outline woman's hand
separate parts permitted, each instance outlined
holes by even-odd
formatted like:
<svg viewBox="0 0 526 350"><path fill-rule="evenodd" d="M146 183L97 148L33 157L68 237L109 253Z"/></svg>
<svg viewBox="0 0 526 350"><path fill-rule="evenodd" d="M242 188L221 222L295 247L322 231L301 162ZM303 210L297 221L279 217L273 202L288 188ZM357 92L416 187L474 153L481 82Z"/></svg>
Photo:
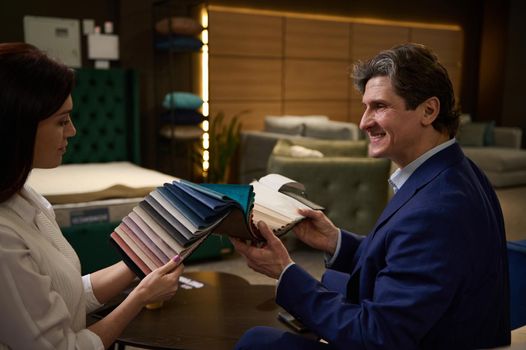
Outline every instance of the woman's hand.
<svg viewBox="0 0 526 350"><path fill-rule="evenodd" d="M278 279L285 267L291 263L293 263L285 247L279 238L275 236L273 232L268 227L264 222L260 221L258 224L258 228L266 242L263 246L258 246L250 245L236 238L230 238L237 252L241 254L246 260L248 267L271 278Z"/></svg>
<svg viewBox="0 0 526 350"><path fill-rule="evenodd" d="M180 262L179 255L162 266L156 269L146 276L121 304L120 304L109 314L101 320L89 326L89 329L100 337L105 347L108 348L122 332L126 326L142 309L145 305L156 302L168 300L175 294L178 288L178 280L183 271L184 267Z"/></svg>
<svg viewBox="0 0 526 350"><path fill-rule="evenodd" d="M321 250L330 254L334 254L337 245L338 237L340 231L327 217L323 212L317 210L307 209L299 209L298 212L307 218L295 226L293 230L294 234L302 241L313 248Z"/></svg>
<svg viewBox="0 0 526 350"><path fill-rule="evenodd" d="M178 264L180 260L178 256L174 259L172 259L163 266L156 269L146 276L131 293L135 295L141 302L144 305L151 303L168 300L177 292L179 278L183 271L185 265Z"/></svg>

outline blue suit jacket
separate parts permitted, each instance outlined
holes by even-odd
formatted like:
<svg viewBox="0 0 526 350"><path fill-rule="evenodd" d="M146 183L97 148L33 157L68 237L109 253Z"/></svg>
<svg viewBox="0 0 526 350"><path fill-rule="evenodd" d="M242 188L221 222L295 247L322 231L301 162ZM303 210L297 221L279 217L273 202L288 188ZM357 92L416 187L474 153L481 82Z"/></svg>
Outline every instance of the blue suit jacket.
<svg viewBox="0 0 526 350"><path fill-rule="evenodd" d="M415 171L387 205L370 234L363 240L350 233L342 232L341 250L331 268L351 274L346 295L327 290L324 286L296 265L291 266L282 276L277 292L277 302L336 348L357 349L468 349L499 346L510 343L508 274L505 234L502 213L497 197L485 176L462 152L457 143L431 157Z"/></svg>

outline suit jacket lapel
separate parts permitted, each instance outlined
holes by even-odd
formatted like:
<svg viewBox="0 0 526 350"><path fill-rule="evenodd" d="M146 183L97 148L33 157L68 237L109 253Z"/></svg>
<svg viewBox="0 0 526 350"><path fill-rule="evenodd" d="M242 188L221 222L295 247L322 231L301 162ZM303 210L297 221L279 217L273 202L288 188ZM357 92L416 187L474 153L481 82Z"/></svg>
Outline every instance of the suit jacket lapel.
<svg viewBox="0 0 526 350"><path fill-rule="evenodd" d="M465 157L457 142L434 155L426 161L413 173L402 187L392 198L380 216L371 232L362 242L365 246L361 252L361 256L352 271L347 288L347 296L353 302L357 301L358 295L359 273L361 269L363 261L363 257L367 255L368 246L374 237L377 231L406 203L423 187L430 182L443 171L455 163L461 161Z"/></svg>
<svg viewBox="0 0 526 350"><path fill-rule="evenodd" d="M395 213L423 187L433 180L438 175L453 164L460 161L465 158L464 154L457 143L456 143L434 155L425 162L413 173L402 187L393 197L386 207L377 221L370 235L374 235L386 222L391 216Z"/></svg>

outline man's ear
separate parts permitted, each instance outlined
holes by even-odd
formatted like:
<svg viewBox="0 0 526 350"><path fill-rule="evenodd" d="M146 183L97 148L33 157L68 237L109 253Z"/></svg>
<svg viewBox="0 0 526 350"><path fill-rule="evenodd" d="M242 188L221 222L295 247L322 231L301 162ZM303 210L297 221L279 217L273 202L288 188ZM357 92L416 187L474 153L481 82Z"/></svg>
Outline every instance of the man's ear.
<svg viewBox="0 0 526 350"><path fill-rule="evenodd" d="M423 111L423 116L421 120L422 120L423 125L431 125L437 117L439 113L440 109L440 102L438 98L436 97L430 97L425 101L421 104Z"/></svg>

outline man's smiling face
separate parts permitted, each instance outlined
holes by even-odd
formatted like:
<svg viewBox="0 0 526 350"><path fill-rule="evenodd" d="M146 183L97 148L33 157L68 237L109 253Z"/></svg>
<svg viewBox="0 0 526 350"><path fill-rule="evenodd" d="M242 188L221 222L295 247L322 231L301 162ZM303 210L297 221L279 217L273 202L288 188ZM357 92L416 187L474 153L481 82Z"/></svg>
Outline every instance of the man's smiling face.
<svg viewBox="0 0 526 350"><path fill-rule="evenodd" d="M414 110L408 110L404 99L396 94L389 77L385 76L377 76L368 80L362 100L365 109L360 124L360 129L366 132L370 140L369 149L369 155L373 157L389 158L400 167L404 167L419 156L418 150L423 138L423 132L422 118L424 114L424 108L421 104Z"/></svg>

